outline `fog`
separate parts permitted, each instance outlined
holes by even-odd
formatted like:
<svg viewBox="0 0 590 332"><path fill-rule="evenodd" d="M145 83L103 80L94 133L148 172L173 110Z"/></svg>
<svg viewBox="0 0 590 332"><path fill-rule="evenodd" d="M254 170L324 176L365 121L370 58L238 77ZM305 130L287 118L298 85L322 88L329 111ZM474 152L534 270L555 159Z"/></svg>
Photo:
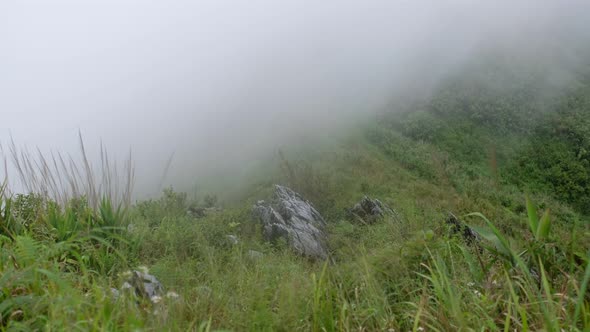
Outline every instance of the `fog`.
<svg viewBox="0 0 590 332"><path fill-rule="evenodd" d="M440 80L485 49L497 47L506 51L547 57L571 69L579 60L575 49L589 40L590 4L586 1L451 1L445 0L417 1L308 1L304 0L258 1L220 0L208 1L118 0L1 0L0 8L0 140L4 142L12 136L17 145L38 146L43 150L78 151L77 135L80 130L93 152L101 140L111 153L119 158L131 149L136 163L138 190L144 194L156 190L167 161L174 152L168 183L180 186L191 185L214 170L226 169L230 171L277 148L309 137L332 135L383 108L394 97L407 94L428 94Z"/></svg>

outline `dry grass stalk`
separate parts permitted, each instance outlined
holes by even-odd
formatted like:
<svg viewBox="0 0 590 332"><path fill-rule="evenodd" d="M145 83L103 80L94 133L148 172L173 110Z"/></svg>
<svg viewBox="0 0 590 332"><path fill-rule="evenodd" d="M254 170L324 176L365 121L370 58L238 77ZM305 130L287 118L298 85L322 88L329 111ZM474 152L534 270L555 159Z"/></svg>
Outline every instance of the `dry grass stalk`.
<svg viewBox="0 0 590 332"><path fill-rule="evenodd" d="M77 161L70 155L52 152L48 155L37 149L34 154L26 148L19 149L12 138L7 152L0 144L0 152L4 166L4 179L1 184L0 188L4 188L4 194L11 195L18 187L18 191L37 194L64 205L73 198L85 198L92 207L98 207L102 199L107 199L117 206L130 206L134 184L135 169L130 152L124 163L121 171L116 162L111 162L106 149L101 142L100 149L100 163L96 169L88 157L82 134L79 132L79 141L81 156L81 160ZM17 186L9 181L9 164L13 167L19 181Z"/></svg>

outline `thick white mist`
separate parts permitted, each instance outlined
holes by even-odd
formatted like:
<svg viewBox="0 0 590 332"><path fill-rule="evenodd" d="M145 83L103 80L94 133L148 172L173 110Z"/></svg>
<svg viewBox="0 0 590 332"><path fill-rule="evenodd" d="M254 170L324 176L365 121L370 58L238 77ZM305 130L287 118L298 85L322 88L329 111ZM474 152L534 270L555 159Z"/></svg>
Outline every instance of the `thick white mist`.
<svg viewBox="0 0 590 332"><path fill-rule="evenodd" d="M280 145L344 125L381 107L398 94L427 93L441 78L482 49L499 45L521 51L566 53L582 37L587 38L590 5L583 1L295 1L262 1L62 0L0 1L0 140L6 141L11 133L17 143L69 152L77 150L77 131L82 131L93 152L101 139L114 156L122 156L131 148L137 165L138 189L144 192L155 191L168 157L174 152L171 181L186 185L194 177L242 163Z"/></svg>

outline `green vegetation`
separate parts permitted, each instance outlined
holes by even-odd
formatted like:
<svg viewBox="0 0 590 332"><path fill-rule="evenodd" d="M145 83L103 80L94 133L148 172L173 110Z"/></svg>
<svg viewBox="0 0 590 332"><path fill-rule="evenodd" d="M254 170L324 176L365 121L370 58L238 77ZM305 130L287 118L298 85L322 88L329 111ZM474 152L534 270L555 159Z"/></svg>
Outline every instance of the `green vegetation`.
<svg viewBox="0 0 590 332"><path fill-rule="evenodd" d="M474 78L466 75L451 80L425 102L404 107L409 111L389 113L336 143L314 149L283 149L276 163L230 203L209 194L199 202L169 188L160 198L128 205L127 190L94 190L92 199L68 196L66 202L50 194L11 195L3 188L0 198L0 329L13 330L126 330L345 331L463 331L590 330L590 210L590 82L578 81L573 89L550 96L538 88L539 77L503 76L492 70ZM269 198L273 183L284 183L310 200L327 219L332 261L314 263L293 254L284 244L272 245L262 242L260 226L251 216L251 207L257 200ZM155 303L132 296L113 297L111 287L120 288L126 271L146 265L167 290L180 294ZM348 219L345 211L365 195L378 198L397 211L401 220L387 218L372 225L360 225ZM445 223L449 211L456 215L482 237L478 244L468 244ZM109 163L104 163L102 183L110 184ZM236 246L226 239L231 233L240 239ZM261 257L252 257L250 249L265 254ZM93 174L86 160L81 168ZM53 175L44 172L48 185Z"/></svg>

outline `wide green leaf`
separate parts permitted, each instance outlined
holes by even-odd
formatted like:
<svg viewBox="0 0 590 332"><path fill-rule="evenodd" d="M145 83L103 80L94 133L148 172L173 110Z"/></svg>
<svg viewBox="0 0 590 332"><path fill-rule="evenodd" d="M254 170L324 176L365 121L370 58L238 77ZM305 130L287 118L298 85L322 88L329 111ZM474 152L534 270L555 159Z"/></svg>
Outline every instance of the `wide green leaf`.
<svg viewBox="0 0 590 332"><path fill-rule="evenodd" d="M478 233L487 240L493 243L498 251L507 256L512 260L515 256L511 249L509 242L495 226L492 222L487 219L483 214L479 213L471 213L466 216L475 216L480 218L484 220L488 227L491 232L482 227L478 227L470 226Z"/></svg>

